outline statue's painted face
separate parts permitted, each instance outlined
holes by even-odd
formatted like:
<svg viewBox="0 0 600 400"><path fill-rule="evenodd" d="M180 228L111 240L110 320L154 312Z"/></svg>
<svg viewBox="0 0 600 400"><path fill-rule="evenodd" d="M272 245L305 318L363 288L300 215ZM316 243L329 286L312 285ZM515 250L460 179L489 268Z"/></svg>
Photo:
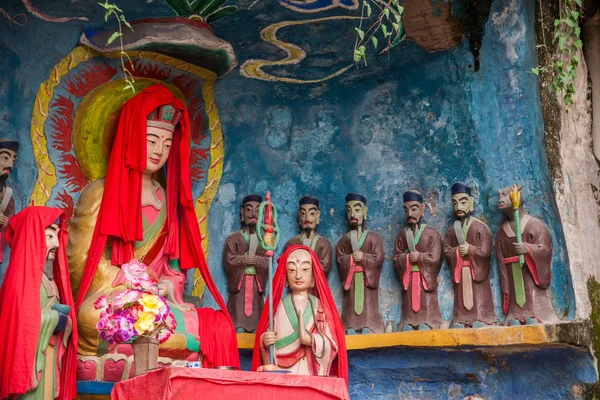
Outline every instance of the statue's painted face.
<svg viewBox="0 0 600 400"><path fill-rule="evenodd" d="M299 213L299 223L302 230L309 228L315 230L320 221L320 212L316 206L312 204L304 204L300 206Z"/></svg>
<svg viewBox="0 0 600 400"><path fill-rule="evenodd" d="M308 291L309 287L314 287L314 280L312 260L309 252L304 249L299 249L290 253L286 262L287 280L287 284L293 293Z"/></svg>
<svg viewBox="0 0 600 400"><path fill-rule="evenodd" d="M56 256L56 253L59 247L59 239L58 234L60 229L57 224L52 224L45 229L46 242L47 248L47 260L54 260Z"/></svg>
<svg viewBox="0 0 600 400"><path fill-rule="evenodd" d="M10 175L11 171L17 158L16 152L12 150L8 149L0 149L0 175Z"/></svg>
<svg viewBox="0 0 600 400"><path fill-rule="evenodd" d="M260 203L255 201L250 201L245 203L242 209L242 221L245 227L251 224L257 224L258 212Z"/></svg>
<svg viewBox="0 0 600 400"><path fill-rule="evenodd" d="M508 186L510 187L503 188L498 190L498 209L503 210L507 209L512 210L512 204L511 200L509 196L513 188L513 186Z"/></svg>
<svg viewBox="0 0 600 400"><path fill-rule="evenodd" d="M156 127L147 127L147 161L146 172L154 173L160 170L166 162L169 156L171 146L173 142L173 133L167 129Z"/></svg>
<svg viewBox="0 0 600 400"><path fill-rule="evenodd" d="M424 204L418 201L408 201L410 202L405 202L403 207L405 212L406 217L408 225L413 225L419 223L424 216Z"/></svg>
<svg viewBox="0 0 600 400"><path fill-rule="evenodd" d="M452 201L453 207L455 214L458 218L463 218L469 215L473 212L474 206L474 198L465 193L458 193L452 196Z"/></svg>
<svg viewBox="0 0 600 400"><path fill-rule="evenodd" d="M360 201L353 200L347 202L346 206L347 216L351 227L355 227L363 225L364 221L367 220L367 208L365 204Z"/></svg>

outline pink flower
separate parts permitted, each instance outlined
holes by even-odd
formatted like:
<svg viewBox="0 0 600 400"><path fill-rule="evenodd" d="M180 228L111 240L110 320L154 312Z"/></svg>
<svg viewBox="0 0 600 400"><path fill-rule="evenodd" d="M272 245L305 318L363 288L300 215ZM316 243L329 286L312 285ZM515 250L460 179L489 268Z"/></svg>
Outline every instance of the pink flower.
<svg viewBox="0 0 600 400"><path fill-rule="evenodd" d="M166 317L164 322L165 322L166 327L173 332L174 332L177 326L177 322L174 316L170 311L169 313Z"/></svg>
<svg viewBox="0 0 600 400"><path fill-rule="evenodd" d="M94 304L94 308L97 310L105 311L108 307L109 306L106 295L103 295L98 298Z"/></svg>
<svg viewBox="0 0 600 400"><path fill-rule="evenodd" d="M172 334L173 332L170 330L166 328L161 328L155 335L155 337L159 340L160 344L161 344L167 341Z"/></svg>
<svg viewBox="0 0 600 400"><path fill-rule="evenodd" d="M121 268L125 275L126 279L134 285L141 285L142 283L151 282L150 276L148 274L146 270L147 266L136 259L134 259L127 263L122 265Z"/></svg>
<svg viewBox="0 0 600 400"><path fill-rule="evenodd" d="M142 292L138 290L125 290L125 291L117 293L114 298L112 305L117 308L121 308L125 306L130 303L136 303L141 296Z"/></svg>

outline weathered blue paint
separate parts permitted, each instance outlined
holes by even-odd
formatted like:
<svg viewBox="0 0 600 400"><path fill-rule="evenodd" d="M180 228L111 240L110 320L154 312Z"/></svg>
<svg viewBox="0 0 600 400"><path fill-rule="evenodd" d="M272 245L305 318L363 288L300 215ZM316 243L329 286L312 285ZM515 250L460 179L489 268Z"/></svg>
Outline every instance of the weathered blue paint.
<svg viewBox="0 0 600 400"><path fill-rule="evenodd" d="M515 182L524 184L524 198L528 209L550 227L555 248L551 292L554 307L562 318L573 319L575 304L563 235L551 187L543 141L543 126L537 77L528 72L535 63L534 2L523 0L495 0L485 27L480 70L475 74L467 41L452 50L429 53L407 40L385 56L369 58L369 67L349 71L338 78L318 84L298 85L250 80L233 71L216 85L216 97L225 136L225 164L220 189L210 213L210 268L223 295L227 292L221 264L222 245L226 235L239 228L239 202L246 193L271 191L280 213L281 245L297 232L296 218L297 200L308 193L321 199L321 232L335 244L346 229L344 195L352 190L368 197L369 227L384 237L386 256L380 287L382 316L389 329L400 320L399 285L391 260L394 239L404 222L400 194L415 187L430 199L425 221L443 232L452 222L450 187L457 180L473 186L477 203L476 213L496 230L502 219L495 207L496 189ZM594 381L593 363L584 352L550 349L527 354L489 356L482 351L392 350L351 352L351 391L354 398L411 396L456 393L457 398L475 393L498 399L548 391L548 397L563 398L574 385ZM28 204L36 172L30 137L31 112L39 85L47 79L53 66L72 50L85 26L102 26L103 12L94 0L38 0L35 5L48 14L90 17L90 22L47 23L28 14L19 0L6 0L1 7L7 14L27 13L26 26L13 25L0 16L0 46L2 57L0 72L0 136L21 140L19 159L11 179L19 209ZM354 21L338 20L281 29L277 37L305 48L309 56L299 64L267 69L271 74L302 79L321 78L351 63ZM240 1L237 14L214 25L216 34L232 43L241 63L252 58L281 59L284 53L260 40L259 31L275 22L358 13L340 8L307 16L298 14L272 1ZM174 15L162 0L148 1L118 1L128 19ZM451 319L453 292L448 268L444 264L439 287L443 318ZM498 274L495 261L491 278L497 314L501 317ZM329 281L336 298L341 305L340 283L335 266Z"/></svg>

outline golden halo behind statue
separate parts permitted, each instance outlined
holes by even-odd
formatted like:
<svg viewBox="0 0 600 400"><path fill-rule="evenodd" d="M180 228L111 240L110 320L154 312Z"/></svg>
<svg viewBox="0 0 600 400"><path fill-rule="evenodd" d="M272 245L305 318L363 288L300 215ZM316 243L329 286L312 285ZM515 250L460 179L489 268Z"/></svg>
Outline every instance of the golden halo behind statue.
<svg viewBox="0 0 600 400"><path fill-rule="evenodd" d="M73 141L75 152L81 168L86 177L91 181L105 177L111 150L119 120L121 110L125 102L136 95L129 90L123 90L124 80L115 80L104 83L87 93L76 110L73 122ZM134 84L137 93L159 81L147 78L137 78ZM174 86L165 82L161 82L180 100L185 101L185 96Z"/></svg>

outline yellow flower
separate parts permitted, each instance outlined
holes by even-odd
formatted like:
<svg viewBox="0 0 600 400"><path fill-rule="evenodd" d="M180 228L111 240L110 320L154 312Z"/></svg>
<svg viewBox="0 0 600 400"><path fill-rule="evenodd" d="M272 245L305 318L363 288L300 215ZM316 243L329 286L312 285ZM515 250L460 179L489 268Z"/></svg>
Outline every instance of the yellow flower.
<svg viewBox="0 0 600 400"><path fill-rule="evenodd" d="M145 312L153 313L155 315L159 314L160 310L165 306L164 302L156 295L144 293L138 301L143 307Z"/></svg>
<svg viewBox="0 0 600 400"><path fill-rule="evenodd" d="M515 210L520 208L520 198L521 196L520 191L517 185L515 183L509 195L512 205Z"/></svg>
<svg viewBox="0 0 600 400"><path fill-rule="evenodd" d="M154 329L155 315L149 312L142 312L138 315L138 319L134 325L134 327L138 334L138 336L151 331Z"/></svg>

